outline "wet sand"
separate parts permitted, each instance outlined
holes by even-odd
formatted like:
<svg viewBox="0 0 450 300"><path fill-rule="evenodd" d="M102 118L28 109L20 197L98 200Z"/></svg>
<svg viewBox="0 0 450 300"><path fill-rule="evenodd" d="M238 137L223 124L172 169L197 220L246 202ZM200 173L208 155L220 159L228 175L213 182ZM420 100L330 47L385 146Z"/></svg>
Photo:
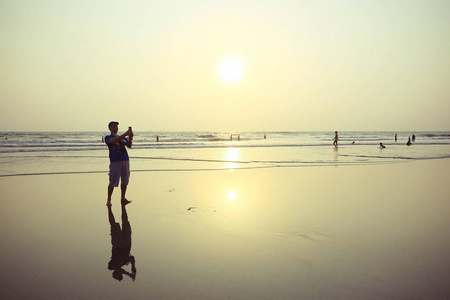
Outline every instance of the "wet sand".
<svg viewBox="0 0 450 300"><path fill-rule="evenodd" d="M450 299L450 231L450 190L448 186L450 175L450 159L380 165L259 169L226 171L153 172L133 172L127 195L133 202L125 207L132 232L132 244L130 254L135 259L136 273L130 264L122 266L123 280L114 279L108 265L111 258L111 231L106 203L107 174L79 174L6 177L0 178L1 198L0 238L1 264L0 290L3 299L333 299ZM120 192L117 188L113 196L112 214L122 227Z"/></svg>

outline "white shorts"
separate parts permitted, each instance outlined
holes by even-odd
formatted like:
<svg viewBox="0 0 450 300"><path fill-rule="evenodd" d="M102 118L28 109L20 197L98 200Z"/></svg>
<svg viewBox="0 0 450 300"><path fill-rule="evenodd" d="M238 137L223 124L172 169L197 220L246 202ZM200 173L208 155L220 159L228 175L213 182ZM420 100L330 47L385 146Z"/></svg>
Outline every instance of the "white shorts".
<svg viewBox="0 0 450 300"><path fill-rule="evenodd" d="M115 161L110 163L109 182L109 186L116 187L118 187L120 178L121 178L121 185L128 185L129 181L130 173L129 160L126 160L122 161Z"/></svg>

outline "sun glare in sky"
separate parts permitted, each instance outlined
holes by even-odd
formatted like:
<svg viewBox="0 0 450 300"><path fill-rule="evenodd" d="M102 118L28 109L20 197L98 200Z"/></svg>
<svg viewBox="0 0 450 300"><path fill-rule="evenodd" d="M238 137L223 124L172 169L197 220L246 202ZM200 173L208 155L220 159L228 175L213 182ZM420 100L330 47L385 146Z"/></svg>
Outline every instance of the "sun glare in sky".
<svg viewBox="0 0 450 300"><path fill-rule="evenodd" d="M138 131L212 131L234 133L249 131L403 131L450 130L450 52L445 50L450 48L450 1L442 0L375 1L348 0L307 1L231 0L178 0L164 1L130 0L95 1L95 7L78 1L30 1L0 1L0 131L106 131L105 122L116 120ZM123 102L133 108L133 113L123 113ZM224 168L235 169L231 160ZM79 115L85 116L80 125Z"/></svg>
<svg viewBox="0 0 450 300"><path fill-rule="evenodd" d="M219 68L219 72L220 78L224 81L228 83L234 83L239 81L243 78L244 72L244 66L242 62L242 61L237 58L233 57L230 57L225 59L220 63Z"/></svg>

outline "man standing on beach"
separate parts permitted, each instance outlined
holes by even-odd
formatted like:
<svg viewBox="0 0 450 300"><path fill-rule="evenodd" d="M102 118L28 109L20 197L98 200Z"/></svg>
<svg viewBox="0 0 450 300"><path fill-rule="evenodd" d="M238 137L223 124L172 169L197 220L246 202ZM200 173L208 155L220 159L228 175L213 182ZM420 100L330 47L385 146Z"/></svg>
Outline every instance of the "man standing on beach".
<svg viewBox="0 0 450 300"><path fill-rule="evenodd" d="M119 122L113 121L108 124L111 135L105 136L105 142L109 149L110 167L109 178L108 193L107 206L111 206L111 198L114 188L119 186L119 180L121 180L121 200L122 204L127 204L132 201L127 200L125 196L130 174L129 161L129 157L125 146L131 149L133 134L131 127L123 134L119 136L117 135Z"/></svg>

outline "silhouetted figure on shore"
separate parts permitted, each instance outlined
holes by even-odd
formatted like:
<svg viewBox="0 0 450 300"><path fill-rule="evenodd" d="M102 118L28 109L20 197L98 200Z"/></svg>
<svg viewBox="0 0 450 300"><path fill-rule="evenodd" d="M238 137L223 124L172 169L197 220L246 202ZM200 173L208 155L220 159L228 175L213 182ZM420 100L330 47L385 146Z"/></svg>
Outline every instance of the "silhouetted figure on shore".
<svg viewBox="0 0 450 300"><path fill-rule="evenodd" d="M126 210L126 204L122 203L122 229L119 223L116 223L111 207L112 206L108 206L108 219L111 226L111 234L112 254L111 259L108 264L108 269L113 271L112 276L115 279L120 281L123 280L123 275L127 275L134 281L136 277L136 269L134 256L130 255L131 247L131 228ZM121 268L131 263L131 273Z"/></svg>
<svg viewBox="0 0 450 300"><path fill-rule="evenodd" d="M240 141L240 135L238 135L238 141Z"/></svg>
<svg viewBox="0 0 450 300"><path fill-rule="evenodd" d="M106 206L111 206L111 198L115 187L119 187L119 180L121 185L121 203L127 203L132 202L125 198L130 175L129 158L126 148L132 148L133 133L131 127L122 135L118 135L118 129L119 122L113 121L108 124L111 135L106 136L104 140L109 150L109 157L110 161L109 172L109 180L107 202Z"/></svg>
<svg viewBox="0 0 450 300"><path fill-rule="evenodd" d="M335 131L335 135L333 143L333 144L336 149L338 146L338 133L339 132Z"/></svg>
<svg viewBox="0 0 450 300"><path fill-rule="evenodd" d="M159 142L159 136L156 137L156 142Z"/></svg>
<svg viewBox="0 0 450 300"><path fill-rule="evenodd" d="M264 136L264 139L266 139L266 133Z"/></svg>
<svg viewBox="0 0 450 300"><path fill-rule="evenodd" d="M415 135L413 133L412 138L412 142L415 142Z"/></svg>
<svg viewBox="0 0 450 300"><path fill-rule="evenodd" d="M380 144L379 148L382 149L386 148L381 141Z"/></svg>
<svg viewBox="0 0 450 300"><path fill-rule="evenodd" d="M397 142L397 134L395 134L395 142Z"/></svg>
<svg viewBox="0 0 450 300"><path fill-rule="evenodd" d="M406 144L407 146L411 146L412 142L411 144L411 137L409 137L407 143Z"/></svg>

